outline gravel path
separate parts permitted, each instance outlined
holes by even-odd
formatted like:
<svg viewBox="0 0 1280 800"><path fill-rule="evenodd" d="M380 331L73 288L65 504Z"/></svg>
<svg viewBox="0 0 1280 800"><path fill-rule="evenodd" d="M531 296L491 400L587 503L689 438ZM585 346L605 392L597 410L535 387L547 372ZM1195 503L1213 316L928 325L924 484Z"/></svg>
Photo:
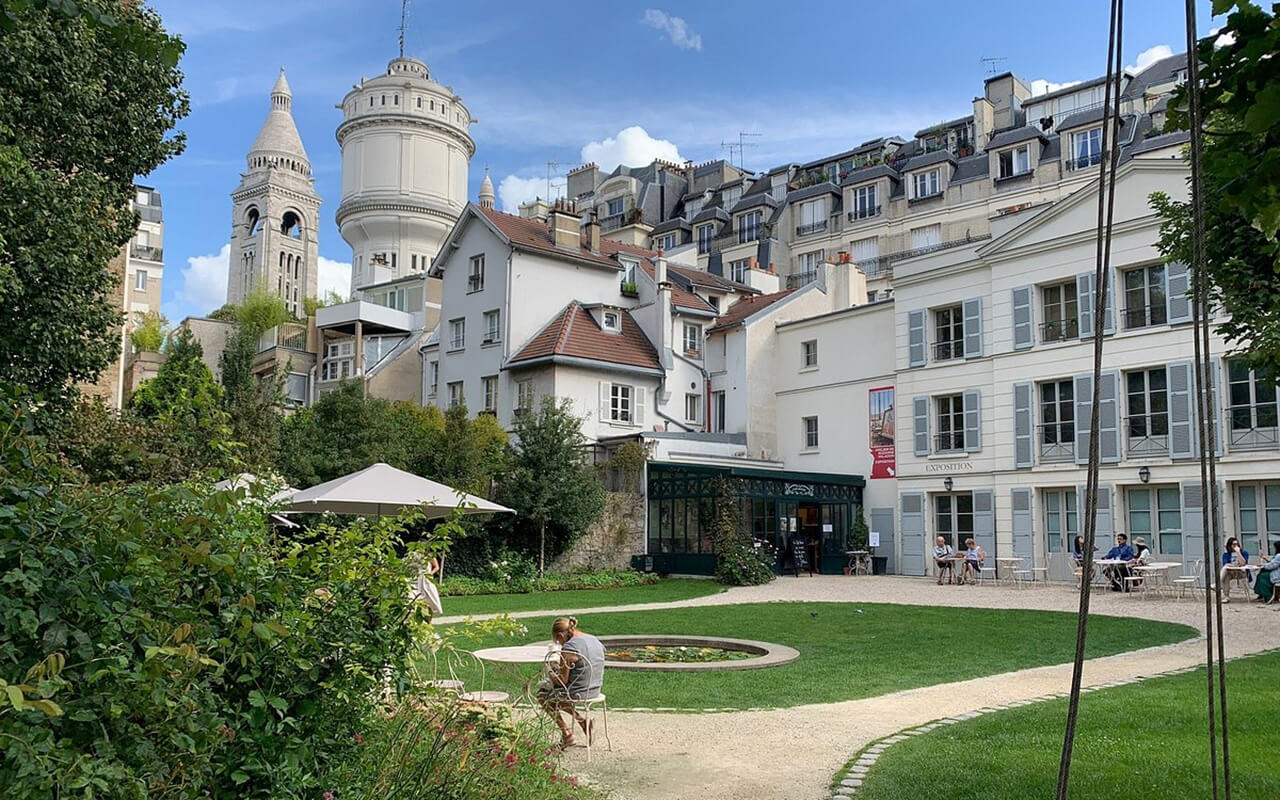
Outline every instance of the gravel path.
<svg viewBox="0 0 1280 800"><path fill-rule="evenodd" d="M610 713L613 750L586 763L584 751L570 750L569 757L582 775L613 789L616 800L633 800L687 796L715 800L827 798L830 778L853 754L872 741L928 721L1019 700L1028 700L1069 689L1071 668L1064 663L858 700L769 711L704 714ZM765 586L732 589L725 593L678 602L594 609L578 613L589 630L589 614L610 611L778 601L876 602L908 604L1075 611L1079 596L1073 587L1055 585L1022 590L1005 587L937 586L929 579L885 577L851 579L843 576L783 577ZM1150 676L1203 663L1206 645L1203 638L1086 661L1083 685L1094 686L1137 676ZM1232 657L1280 647L1280 616L1276 608L1237 599L1224 609L1227 654ZM1103 591L1093 593L1092 613L1184 623L1203 631L1203 600L1145 599ZM520 617L545 616L558 611L513 614Z"/></svg>

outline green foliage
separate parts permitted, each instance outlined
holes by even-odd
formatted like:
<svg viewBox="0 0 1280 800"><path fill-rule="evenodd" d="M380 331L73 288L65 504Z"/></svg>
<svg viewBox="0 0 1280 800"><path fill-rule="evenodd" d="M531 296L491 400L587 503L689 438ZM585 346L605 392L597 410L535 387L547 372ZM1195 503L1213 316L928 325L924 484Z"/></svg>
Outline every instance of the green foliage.
<svg viewBox="0 0 1280 800"><path fill-rule="evenodd" d="M138 351L142 352L159 353L167 337L169 326L168 320L157 310L152 310L143 313L139 313L136 325L130 333L131 342Z"/></svg>
<svg viewBox="0 0 1280 800"><path fill-rule="evenodd" d="M262 291L256 291L248 296L241 305L233 307L234 328L220 357L219 364L224 395L224 408L227 412L231 429L230 437L241 446L241 456L247 468L256 471L268 471L274 468L280 446L281 423L284 389L284 378L280 371L264 376L255 375L254 364L261 334L291 319L280 298Z"/></svg>
<svg viewBox="0 0 1280 800"><path fill-rule="evenodd" d="M856 510L851 528L848 542L851 548L855 550L866 550L869 546L869 527L866 521L863 508L859 505Z"/></svg>
<svg viewBox="0 0 1280 800"><path fill-rule="evenodd" d="M304 298L304 310L305 316L310 317L314 316L316 311L321 308L338 305L347 301L333 290L328 290L323 297L308 297Z"/></svg>
<svg viewBox="0 0 1280 800"><path fill-rule="evenodd" d="M111 297L119 282L109 267L137 228L137 216L129 210L135 176L147 174L183 148L182 135L167 135L189 109L176 63L183 44L165 33L156 14L144 5L98 0L59 3L7 1L0 10L0 191L0 302L7 322L0 334L0 381L26 385L52 403L66 399L74 383L92 381L119 354L121 314Z"/></svg>
<svg viewBox="0 0 1280 800"><path fill-rule="evenodd" d="M240 326L252 333L255 337L275 326L295 320L287 310L281 298L262 289L258 289L250 293L235 309L235 319Z"/></svg>
<svg viewBox="0 0 1280 800"><path fill-rule="evenodd" d="M546 573L540 578L535 576L536 569L532 562L527 562L527 568L512 569L498 562L494 564L493 571L501 574L490 574L482 577L456 576L446 578L438 585L442 596L473 596L499 594L613 589L657 584L661 580L658 574L637 572L633 570L606 570L576 573Z"/></svg>
<svg viewBox="0 0 1280 800"><path fill-rule="evenodd" d="M716 480L716 504L712 526L712 537L716 558L716 578L722 583L734 586L758 585L771 582L775 577L773 570L774 559L773 552L751 536L746 527L741 511L740 500L731 483L722 477Z"/></svg>
<svg viewBox="0 0 1280 800"><path fill-rule="evenodd" d="M563 550L602 515L605 493L599 477L585 461L586 440L581 429L581 420L573 414L571 402L566 398L559 403L552 397L544 395L538 409L517 414L513 426L514 441L511 448L510 469L502 485L501 501L516 511L513 520L503 520L512 530L514 539L528 545L536 541L540 572L544 570L547 559Z"/></svg>

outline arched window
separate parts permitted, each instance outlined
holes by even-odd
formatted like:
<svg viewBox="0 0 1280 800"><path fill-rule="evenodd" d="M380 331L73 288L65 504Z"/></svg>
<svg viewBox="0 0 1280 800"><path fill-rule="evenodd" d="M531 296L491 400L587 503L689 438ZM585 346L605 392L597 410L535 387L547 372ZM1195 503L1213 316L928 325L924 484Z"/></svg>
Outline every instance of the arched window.
<svg viewBox="0 0 1280 800"><path fill-rule="evenodd" d="M258 232L260 225L260 215L256 207L251 206L247 211L246 216L246 227L250 237L255 236Z"/></svg>
<svg viewBox="0 0 1280 800"><path fill-rule="evenodd" d="M416 107L419 109L423 108L422 107L422 98L417 96L416 101Z"/></svg>
<svg viewBox="0 0 1280 800"><path fill-rule="evenodd" d="M291 210L285 213L282 220L280 231L294 239L300 239L302 231L301 217L298 214Z"/></svg>
<svg viewBox="0 0 1280 800"><path fill-rule="evenodd" d="M393 105L399 106L399 95L397 94L398 95L393 95Z"/></svg>
<svg viewBox="0 0 1280 800"><path fill-rule="evenodd" d="M279 267L282 268L285 266L285 259L286 255L282 250L279 255Z"/></svg>

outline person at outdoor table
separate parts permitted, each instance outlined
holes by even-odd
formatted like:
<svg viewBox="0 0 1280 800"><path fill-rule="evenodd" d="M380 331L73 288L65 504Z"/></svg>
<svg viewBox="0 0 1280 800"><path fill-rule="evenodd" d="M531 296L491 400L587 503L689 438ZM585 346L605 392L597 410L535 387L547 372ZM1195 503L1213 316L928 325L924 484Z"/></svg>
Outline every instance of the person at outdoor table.
<svg viewBox="0 0 1280 800"><path fill-rule="evenodd" d="M538 688L538 698L543 708L554 720L562 733L561 747L568 747L574 743L572 723L561 716L566 713L578 724L589 740L592 732L587 718L576 710L573 701L596 697L601 693L605 655L605 648L599 639L578 629L576 617L555 619L552 625L552 640L560 649L559 654L550 665L550 674Z"/></svg>
<svg viewBox="0 0 1280 800"><path fill-rule="evenodd" d="M1082 567L1084 560L1086 541L1084 536L1078 535L1075 539L1072 551L1072 556L1077 567Z"/></svg>
<svg viewBox="0 0 1280 800"><path fill-rule="evenodd" d="M1232 581L1229 580L1232 567L1242 567L1248 565L1249 553L1244 551L1236 537L1230 537L1227 541L1222 555L1219 576L1219 581L1222 588L1222 602L1230 603L1230 592ZM1252 570L1242 570L1247 586L1251 586L1254 582L1254 575Z"/></svg>
<svg viewBox="0 0 1280 800"><path fill-rule="evenodd" d="M1116 536L1116 545L1107 552L1103 559L1127 562L1132 562L1137 556L1134 550L1128 543L1128 539L1126 534L1121 533ZM1116 591L1127 590L1124 584L1124 578L1130 574L1128 563L1107 565L1106 572L1110 580L1111 590Z"/></svg>
<svg viewBox="0 0 1280 800"><path fill-rule="evenodd" d="M981 547L971 538L965 540L966 549L964 561L964 575L976 577L985 561L985 553Z"/></svg>
<svg viewBox="0 0 1280 800"><path fill-rule="evenodd" d="M1280 586L1280 546L1277 546L1276 551L1270 560L1260 566L1252 587L1255 593L1263 600L1269 604L1275 601L1275 589Z"/></svg>
<svg viewBox="0 0 1280 800"><path fill-rule="evenodd" d="M936 545L933 549L933 554L937 571L937 585L942 584L945 571L949 580L954 578L954 551L943 536L937 536Z"/></svg>

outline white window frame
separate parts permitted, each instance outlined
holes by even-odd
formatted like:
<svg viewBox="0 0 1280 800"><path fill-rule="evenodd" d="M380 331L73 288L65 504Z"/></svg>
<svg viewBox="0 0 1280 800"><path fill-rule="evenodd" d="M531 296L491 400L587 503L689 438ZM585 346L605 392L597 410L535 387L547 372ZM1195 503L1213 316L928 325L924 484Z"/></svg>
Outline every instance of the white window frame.
<svg viewBox="0 0 1280 800"><path fill-rule="evenodd" d="M606 201L606 217L621 216L625 210L624 198L620 197Z"/></svg>
<svg viewBox="0 0 1280 800"><path fill-rule="evenodd" d="M607 331L617 333L621 332L621 312L613 310L606 310L602 312L602 328Z"/></svg>
<svg viewBox="0 0 1280 800"><path fill-rule="evenodd" d="M762 211L756 210L740 215L738 219L738 240L739 244L756 241L760 238L760 230L762 219Z"/></svg>
<svg viewBox="0 0 1280 800"><path fill-rule="evenodd" d="M702 411L702 395L695 393L686 393L685 398L685 418L687 422L701 424Z"/></svg>
<svg viewBox="0 0 1280 800"><path fill-rule="evenodd" d="M683 329L683 338L684 350L686 354L692 353L697 354L701 354L702 336L702 330L701 326L690 323L685 323Z"/></svg>
<svg viewBox="0 0 1280 800"><path fill-rule="evenodd" d="M911 175L912 199L921 199L938 195L941 191L940 168L936 168L927 171L915 173Z"/></svg>
<svg viewBox="0 0 1280 800"><path fill-rule="evenodd" d="M460 350L465 348L466 321L465 317L450 320L450 350Z"/></svg>
<svg viewBox="0 0 1280 800"><path fill-rule="evenodd" d="M452 408L456 407L464 402L463 381L454 381L447 384L448 400L448 408Z"/></svg>
<svg viewBox="0 0 1280 800"><path fill-rule="evenodd" d="M858 187L852 191L853 208L850 213L850 220L859 220L874 217L880 215L880 208L878 204L878 188L876 184L871 184Z"/></svg>
<svg viewBox="0 0 1280 800"><path fill-rule="evenodd" d="M524 380L517 383L517 400L516 411L524 411L533 410L536 392L535 382L532 380Z"/></svg>
<svg viewBox="0 0 1280 800"><path fill-rule="evenodd" d="M147 287L148 274L146 270L140 268L135 271L135 290L142 291L146 291Z"/></svg>
<svg viewBox="0 0 1280 800"><path fill-rule="evenodd" d="M307 373L287 372L283 387L285 405L292 407L302 407L306 405L308 398L308 377ZM301 387L300 397L292 392L290 388L300 383Z"/></svg>
<svg viewBox="0 0 1280 800"><path fill-rule="evenodd" d="M750 260L745 258L731 261L729 265L730 275L730 280L740 283L745 283L748 269L749 271Z"/></svg>
<svg viewBox="0 0 1280 800"><path fill-rule="evenodd" d="M802 417L802 438L803 450L808 451L813 451L818 449L820 445L818 417L816 415Z"/></svg>
<svg viewBox="0 0 1280 800"><path fill-rule="evenodd" d="M485 254L471 256L469 263L469 269L467 281L467 293L475 293L483 290L485 282Z"/></svg>
<svg viewBox="0 0 1280 800"><path fill-rule="evenodd" d="M1030 147L1028 143L999 152L997 157L998 167L998 178L1001 179L1022 176L1031 172L1029 155Z"/></svg>
<svg viewBox="0 0 1280 800"><path fill-rule="evenodd" d="M489 344L496 343L501 341L501 313L500 309L495 309L484 312L483 318L485 325L483 344Z"/></svg>
<svg viewBox="0 0 1280 800"><path fill-rule="evenodd" d="M324 361L322 365L322 380L329 381L351 377L355 374L354 341L350 339L330 343L326 345Z"/></svg>
<svg viewBox="0 0 1280 800"><path fill-rule="evenodd" d="M498 400L498 376L493 375L482 377L482 383L484 400L483 412L496 413Z"/></svg>
<svg viewBox="0 0 1280 800"><path fill-rule="evenodd" d="M801 342L802 352L802 369L814 369L818 367L818 343L816 339Z"/></svg>
<svg viewBox="0 0 1280 800"><path fill-rule="evenodd" d="M816 199L802 202L798 210L797 236L805 236L825 231L827 226L825 198Z"/></svg>
<svg viewBox="0 0 1280 800"><path fill-rule="evenodd" d="M942 233L941 222L910 229L912 241L912 250L921 250L940 246L942 242Z"/></svg>
<svg viewBox="0 0 1280 800"><path fill-rule="evenodd" d="M676 244L676 233L668 233L657 237L654 243L654 249L659 250L667 251L675 248Z"/></svg>
<svg viewBox="0 0 1280 800"><path fill-rule="evenodd" d="M438 391L439 369L439 360L433 360L429 362L429 396L435 397Z"/></svg>
<svg viewBox="0 0 1280 800"><path fill-rule="evenodd" d="M1073 132L1071 135L1070 150L1068 154L1068 169L1073 170L1085 169L1100 163L1102 156L1101 137L1102 139L1102 127L1097 127L1086 130Z"/></svg>
<svg viewBox="0 0 1280 800"><path fill-rule="evenodd" d="M634 408L634 402L635 394L634 387L626 384L612 383L610 387L610 412L609 417L611 422L626 424L633 424L635 419Z"/></svg>
<svg viewBox="0 0 1280 800"><path fill-rule="evenodd" d="M956 393L934 397L936 428L935 440L931 451L938 453L959 452L965 450L964 393ZM944 436L949 437L948 448L940 446Z"/></svg>
<svg viewBox="0 0 1280 800"><path fill-rule="evenodd" d="M714 224L703 224L698 226L697 231L697 250L699 254L705 254L710 252L712 244L714 240Z"/></svg>
<svg viewBox="0 0 1280 800"><path fill-rule="evenodd" d="M820 265L824 263L825 253L825 249L818 249L818 250L802 253L797 256L798 274L815 273Z"/></svg>

